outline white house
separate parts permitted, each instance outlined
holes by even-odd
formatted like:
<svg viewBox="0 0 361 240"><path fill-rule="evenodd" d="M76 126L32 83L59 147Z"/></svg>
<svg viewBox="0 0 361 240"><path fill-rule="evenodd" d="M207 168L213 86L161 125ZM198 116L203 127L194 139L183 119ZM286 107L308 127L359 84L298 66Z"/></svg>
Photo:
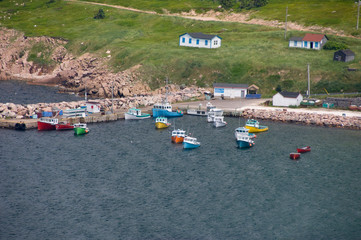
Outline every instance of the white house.
<svg viewBox="0 0 361 240"><path fill-rule="evenodd" d="M322 49L323 45L327 42L328 39L326 35L320 34L315 34L307 33L303 38L301 37L291 37L289 41L289 47L294 48L298 48L313 49L318 50Z"/></svg>
<svg viewBox="0 0 361 240"><path fill-rule="evenodd" d="M219 83L215 83L213 84L214 90L214 96L216 97L235 98L245 98L247 94L248 88L248 84L237 84Z"/></svg>
<svg viewBox="0 0 361 240"><path fill-rule="evenodd" d="M99 102L90 100L86 102L86 108L88 113L98 113L100 112L101 104Z"/></svg>
<svg viewBox="0 0 361 240"><path fill-rule="evenodd" d="M222 38L216 35L209 35L201 33L185 33L179 36L179 46L195 47L202 48L218 48L221 46L221 42Z"/></svg>
<svg viewBox="0 0 361 240"><path fill-rule="evenodd" d="M303 100L303 96L300 93L296 92L289 92L281 91L283 92L279 92L273 96L273 106L286 106L284 107L293 106L299 106L302 100Z"/></svg>

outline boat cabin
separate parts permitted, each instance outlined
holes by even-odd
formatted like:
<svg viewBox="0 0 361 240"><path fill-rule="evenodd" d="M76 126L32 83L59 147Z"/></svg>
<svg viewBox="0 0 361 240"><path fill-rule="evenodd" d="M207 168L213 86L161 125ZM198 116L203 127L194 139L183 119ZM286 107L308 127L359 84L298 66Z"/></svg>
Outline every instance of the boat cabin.
<svg viewBox="0 0 361 240"><path fill-rule="evenodd" d="M153 108L155 109L159 109L166 110L170 112L172 112L172 107L168 102L166 103L158 103L154 104Z"/></svg>
<svg viewBox="0 0 361 240"><path fill-rule="evenodd" d="M173 130L172 133L172 137L175 136L181 137L185 137L185 135L186 135L184 130L177 129L179 130Z"/></svg>
<svg viewBox="0 0 361 240"><path fill-rule="evenodd" d="M138 116L142 115L141 112L141 110L140 109L132 108L128 110L128 113L134 115Z"/></svg>
<svg viewBox="0 0 361 240"><path fill-rule="evenodd" d="M158 122L167 124L168 123L168 119L165 117L157 117L156 120L156 124Z"/></svg>
<svg viewBox="0 0 361 240"><path fill-rule="evenodd" d="M44 123L48 123L54 125L58 124L58 119L56 118L40 118L40 121Z"/></svg>

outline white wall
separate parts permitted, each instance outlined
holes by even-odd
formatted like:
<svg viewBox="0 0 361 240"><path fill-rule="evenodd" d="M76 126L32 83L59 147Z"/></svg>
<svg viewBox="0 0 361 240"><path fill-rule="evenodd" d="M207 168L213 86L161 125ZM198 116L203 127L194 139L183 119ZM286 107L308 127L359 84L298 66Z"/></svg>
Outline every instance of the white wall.
<svg viewBox="0 0 361 240"><path fill-rule="evenodd" d="M94 104L88 103L86 104L87 110L87 112L92 113L96 113L100 112L100 104Z"/></svg>
<svg viewBox="0 0 361 240"><path fill-rule="evenodd" d="M214 88L214 96L217 97L221 97L222 95L227 98L240 98L243 96L243 98L245 98L247 94L247 88L226 88L216 87L218 88ZM223 88L223 92L222 90ZM242 94L243 91L243 95Z"/></svg>
<svg viewBox="0 0 361 240"><path fill-rule="evenodd" d="M300 48L302 48L302 41L289 41L289 47ZM295 47L295 42L297 42L296 45Z"/></svg>
<svg viewBox="0 0 361 240"><path fill-rule="evenodd" d="M181 35L179 38L179 45L182 46L194 47L203 48L219 48L221 45L221 39L218 37L217 36L210 40L201 39L193 38L188 34L184 34L186 35ZM189 41L191 38L191 43L189 43ZM197 40L199 41L197 45ZM184 37L184 41L183 43L183 39ZM206 46L206 42L207 40L207 44Z"/></svg>
<svg viewBox="0 0 361 240"><path fill-rule="evenodd" d="M303 98L301 94L299 94L297 98L287 98L283 97L280 93L278 93L273 96L273 106L286 106L284 107L293 106L299 106Z"/></svg>

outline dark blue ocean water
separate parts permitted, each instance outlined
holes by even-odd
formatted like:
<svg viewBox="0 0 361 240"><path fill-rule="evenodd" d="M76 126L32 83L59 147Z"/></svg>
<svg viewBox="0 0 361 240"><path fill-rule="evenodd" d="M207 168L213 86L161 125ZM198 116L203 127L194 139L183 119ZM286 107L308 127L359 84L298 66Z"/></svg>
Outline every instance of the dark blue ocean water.
<svg viewBox="0 0 361 240"><path fill-rule="evenodd" d="M171 120L175 125L191 131L201 143L201 148L185 151L182 146L171 143L171 129L155 130L153 119L138 121L122 121L94 124L89 124L90 133L84 136L74 136L72 132L39 132L35 130L19 131L0 129L0 239L181 239L361 239L361 131L317 127L261 121L271 129L257 136L255 148L243 150L237 148L233 130L244 123L245 119L227 118L228 126L216 129L202 117L186 116ZM295 151L298 146L312 146L312 151L303 155L299 161L289 160L289 153ZM26 84L25 92L33 92L33 86ZM29 94L36 97L30 101L38 102L35 94ZM49 91L49 98L54 95Z"/></svg>
<svg viewBox="0 0 361 240"><path fill-rule="evenodd" d="M0 81L0 103L7 103L9 102L17 104L24 104L45 103L49 103L67 101L79 101L84 99L76 95L64 94L58 93L58 89L55 87L35 85L30 85L23 81Z"/></svg>
<svg viewBox="0 0 361 240"><path fill-rule="evenodd" d="M153 119L141 121L120 121L88 125L91 131L88 135L77 137L71 132L40 132L33 130L22 132L0 129L0 239L361 239L361 168L360 149L361 131L356 131L276 123L265 121L261 122L270 127L269 132L258 134L255 147L245 150L237 149L233 131L239 124L239 119L226 117L227 127L216 129L202 117L185 116L175 120L176 126L192 131L202 144L200 148L193 150L183 150L182 146L171 143L170 129L156 131ZM296 147L310 145L313 151L303 155L299 161L290 160L289 155Z"/></svg>

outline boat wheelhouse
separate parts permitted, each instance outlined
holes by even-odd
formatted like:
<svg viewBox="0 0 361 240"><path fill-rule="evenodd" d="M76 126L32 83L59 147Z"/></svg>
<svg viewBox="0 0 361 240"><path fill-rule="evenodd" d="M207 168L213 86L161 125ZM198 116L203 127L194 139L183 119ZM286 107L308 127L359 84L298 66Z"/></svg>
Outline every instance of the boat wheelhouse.
<svg viewBox="0 0 361 240"><path fill-rule="evenodd" d="M150 114L148 114L142 113L140 109L132 108L128 110L129 111L125 113L125 119L133 119L137 120L150 118Z"/></svg>
<svg viewBox="0 0 361 240"><path fill-rule="evenodd" d="M248 129L244 127L239 127L235 129L235 137L237 138L238 135L243 135L241 134L247 135L251 138L256 138L256 135L253 133L249 133L249 129Z"/></svg>
<svg viewBox="0 0 361 240"><path fill-rule="evenodd" d="M207 114L207 121L210 122L214 122L214 118L218 116L222 116L223 114L223 110L221 109L215 108L211 108L209 112Z"/></svg>
<svg viewBox="0 0 361 240"><path fill-rule="evenodd" d="M186 131L185 131L181 129L177 129L172 131L172 135L171 139L173 143L183 143L184 139L186 136Z"/></svg>

